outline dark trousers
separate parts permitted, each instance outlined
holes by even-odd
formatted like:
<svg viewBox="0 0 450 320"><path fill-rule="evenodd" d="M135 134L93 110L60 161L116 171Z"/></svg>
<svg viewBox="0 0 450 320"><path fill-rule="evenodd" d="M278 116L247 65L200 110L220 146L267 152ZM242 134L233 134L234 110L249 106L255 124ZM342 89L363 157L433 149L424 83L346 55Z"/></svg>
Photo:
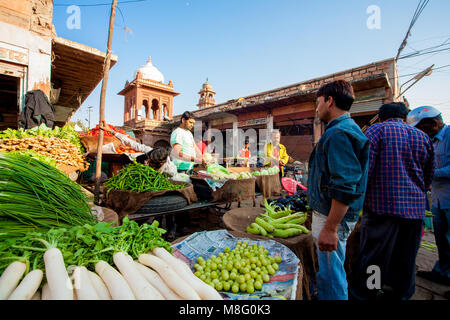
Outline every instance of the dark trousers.
<svg viewBox="0 0 450 320"><path fill-rule="evenodd" d="M351 266L352 271L349 277L349 294L352 298L361 300L374 299L391 299L408 300L414 294L415 286L415 262L420 243L423 224L423 220L409 219L377 214L365 210L361 221L360 250ZM379 268L380 282L380 288L371 288L368 284L376 273L374 266Z"/></svg>

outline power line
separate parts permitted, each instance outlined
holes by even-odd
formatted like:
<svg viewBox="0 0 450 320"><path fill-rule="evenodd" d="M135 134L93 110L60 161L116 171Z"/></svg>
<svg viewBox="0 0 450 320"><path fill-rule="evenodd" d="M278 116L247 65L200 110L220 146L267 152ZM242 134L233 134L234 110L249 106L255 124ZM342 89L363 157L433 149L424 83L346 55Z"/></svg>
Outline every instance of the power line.
<svg viewBox="0 0 450 320"><path fill-rule="evenodd" d="M112 4L110 3L98 3L96 4L76 4L76 6L83 7L87 7L104 6L109 6ZM143 2L148 0L125 0L123 1L118 2L118 4L134 3L139 2ZM74 4L54 4L54 6L67 6L72 5Z"/></svg>
<svg viewBox="0 0 450 320"><path fill-rule="evenodd" d="M397 54L395 60L397 61L401 52L404 48L406 46L407 40L410 34L411 30L413 26L424 9L428 4L429 0L420 0L418 6L417 6L412 19L409 26L406 34L397 52Z"/></svg>
<svg viewBox="0 0 450 320"><path fill-rule="evenodd" d="M450 64L442 66L434 68L433 69L433 73L437 71L436 70L442 69L448 67L450 67ZM414 73L402 75L398 76L399 78L409 76L420 74L423 71L415 73ZM438 70L437 72L439 72Z"/></svg>
<svg viewBox="0 0 450 320"><path fill-rule="evenodd" d="M430 54L432 53L441 52L445 51L450 50L450 45L449 43L449 47L444 48L436 50L428 51L429 52L414 53L407 55L399 57L398 59L403 59L417 57L424 55Z"/></svg>

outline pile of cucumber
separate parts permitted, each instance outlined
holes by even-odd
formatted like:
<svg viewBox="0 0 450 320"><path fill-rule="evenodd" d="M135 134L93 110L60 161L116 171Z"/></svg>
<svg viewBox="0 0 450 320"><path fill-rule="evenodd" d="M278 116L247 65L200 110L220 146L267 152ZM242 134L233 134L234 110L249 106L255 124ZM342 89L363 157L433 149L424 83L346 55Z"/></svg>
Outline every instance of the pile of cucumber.
<svg viewBox="0 0 450 320"><path fill-rule="evenodd" d="M276 237L283 238L287 238L299 235L303 233L306 234L311 232L303 225L307 219L307 213L299 212L294 213L289 207L280 208L268 203L266 199L264 199L264 203L266 211L254 220L246 229L247 233L258 235L266 236L270 238Z"/></svg>

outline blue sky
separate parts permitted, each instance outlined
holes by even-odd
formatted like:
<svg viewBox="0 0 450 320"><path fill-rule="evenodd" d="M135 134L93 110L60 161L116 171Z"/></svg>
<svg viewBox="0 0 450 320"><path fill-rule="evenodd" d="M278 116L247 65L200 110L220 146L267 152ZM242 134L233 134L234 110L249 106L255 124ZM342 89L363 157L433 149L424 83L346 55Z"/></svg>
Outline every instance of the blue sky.
<svg viewBox="0 0 450 320"><path fill-rule="evenodd" d="M152 56L152 62L164 75L165 83L172 79L175 90L181 94L174 99L174 114L179 114L187 110L195 110L199 97L197 93L207 78L216 92L216 103L222 102L337 72L395 56L412 18L419 1L409 0L344 0L340 1L330 0L304 1L300 0L152 0L128 3L118 0L120 10L117 11L112 49L119 59L109 74L106 101L106 122L116 125L123 125L123 96L117 95L127 80L131 81L135 70L146 63L148 56ZM58 36L106 51L110 9L110 5L84 6L96 4L108 4L111 0L54 0L53 20ZM402 54L409 53L441 44L450 38L450 0L431 0L413 27L408 43ZM445 122L450 124L450 66L434 72L421 80L404 94L413 108L425 104L437 106L443 113ZM407 75L419 72L434 63L436 67L450 65L450 50L437 53L399 60L398 66L401 84L413 77ZM88 106L94 106L91 116L91 127L98 123L101 82L71 119L88 119ZM66 12L69 5L80 5L80 29L69 29L66 23L71 14ZM372 14L365 11L373 4L380 8L380 29L369 29L366 23ZM125 31L125 27L131 30L131 34Z"/></svg>

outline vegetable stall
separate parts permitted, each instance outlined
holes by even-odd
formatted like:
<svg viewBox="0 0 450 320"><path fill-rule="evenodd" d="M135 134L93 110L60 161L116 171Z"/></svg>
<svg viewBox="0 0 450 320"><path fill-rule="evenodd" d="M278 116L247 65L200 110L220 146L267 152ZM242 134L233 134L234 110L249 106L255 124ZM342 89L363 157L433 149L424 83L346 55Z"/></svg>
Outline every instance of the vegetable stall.
<svg viewBox="0 0 450 320"><path fill-rule="evenodd" d="M113 300L117 299L144 300L209 300L262 298L277 299L295 299L299 293L295 278L302 273L297 253L282 242L282 234L308 233L304 225L305 215L295 212L294 207L277 210L275 203L265 202L267 211L249 224L249 233L232 236L224 231L204 231L172 244L165 239L165 231L156 220L138 224L132 217L143 213L149 216L165 213L154 200L165 195L183 203L179 210L202 203L193 181L203 179L215 187L219 196L213 205L249 199L245 197L232 198L238 194L236 186L244 187L254 200L256 179L261 176L278 176L278 168L238 172L214 164L181 181L170 180L158 171L133 161L126 165L104 182L103 205L119 214L119 224L115 225L94 215L94 206L85 189L71 178L65 166L73 167L82 172L90 166L83 156L88 149L71 127L50 129L42 126L27 130L7 130L0 133L0 299L21 300ZM229 245L223 248L215 247L218 251L188 252L184 243L203 237L205 232L208 240L221 235ZM274 232L263 235L251 227L252 223L264 228L260 220L274 227ZM215 246L203 239L202 246ZM278 279L291 279L282 286ZM222 187L231 185L226 193Z"/></svg>

